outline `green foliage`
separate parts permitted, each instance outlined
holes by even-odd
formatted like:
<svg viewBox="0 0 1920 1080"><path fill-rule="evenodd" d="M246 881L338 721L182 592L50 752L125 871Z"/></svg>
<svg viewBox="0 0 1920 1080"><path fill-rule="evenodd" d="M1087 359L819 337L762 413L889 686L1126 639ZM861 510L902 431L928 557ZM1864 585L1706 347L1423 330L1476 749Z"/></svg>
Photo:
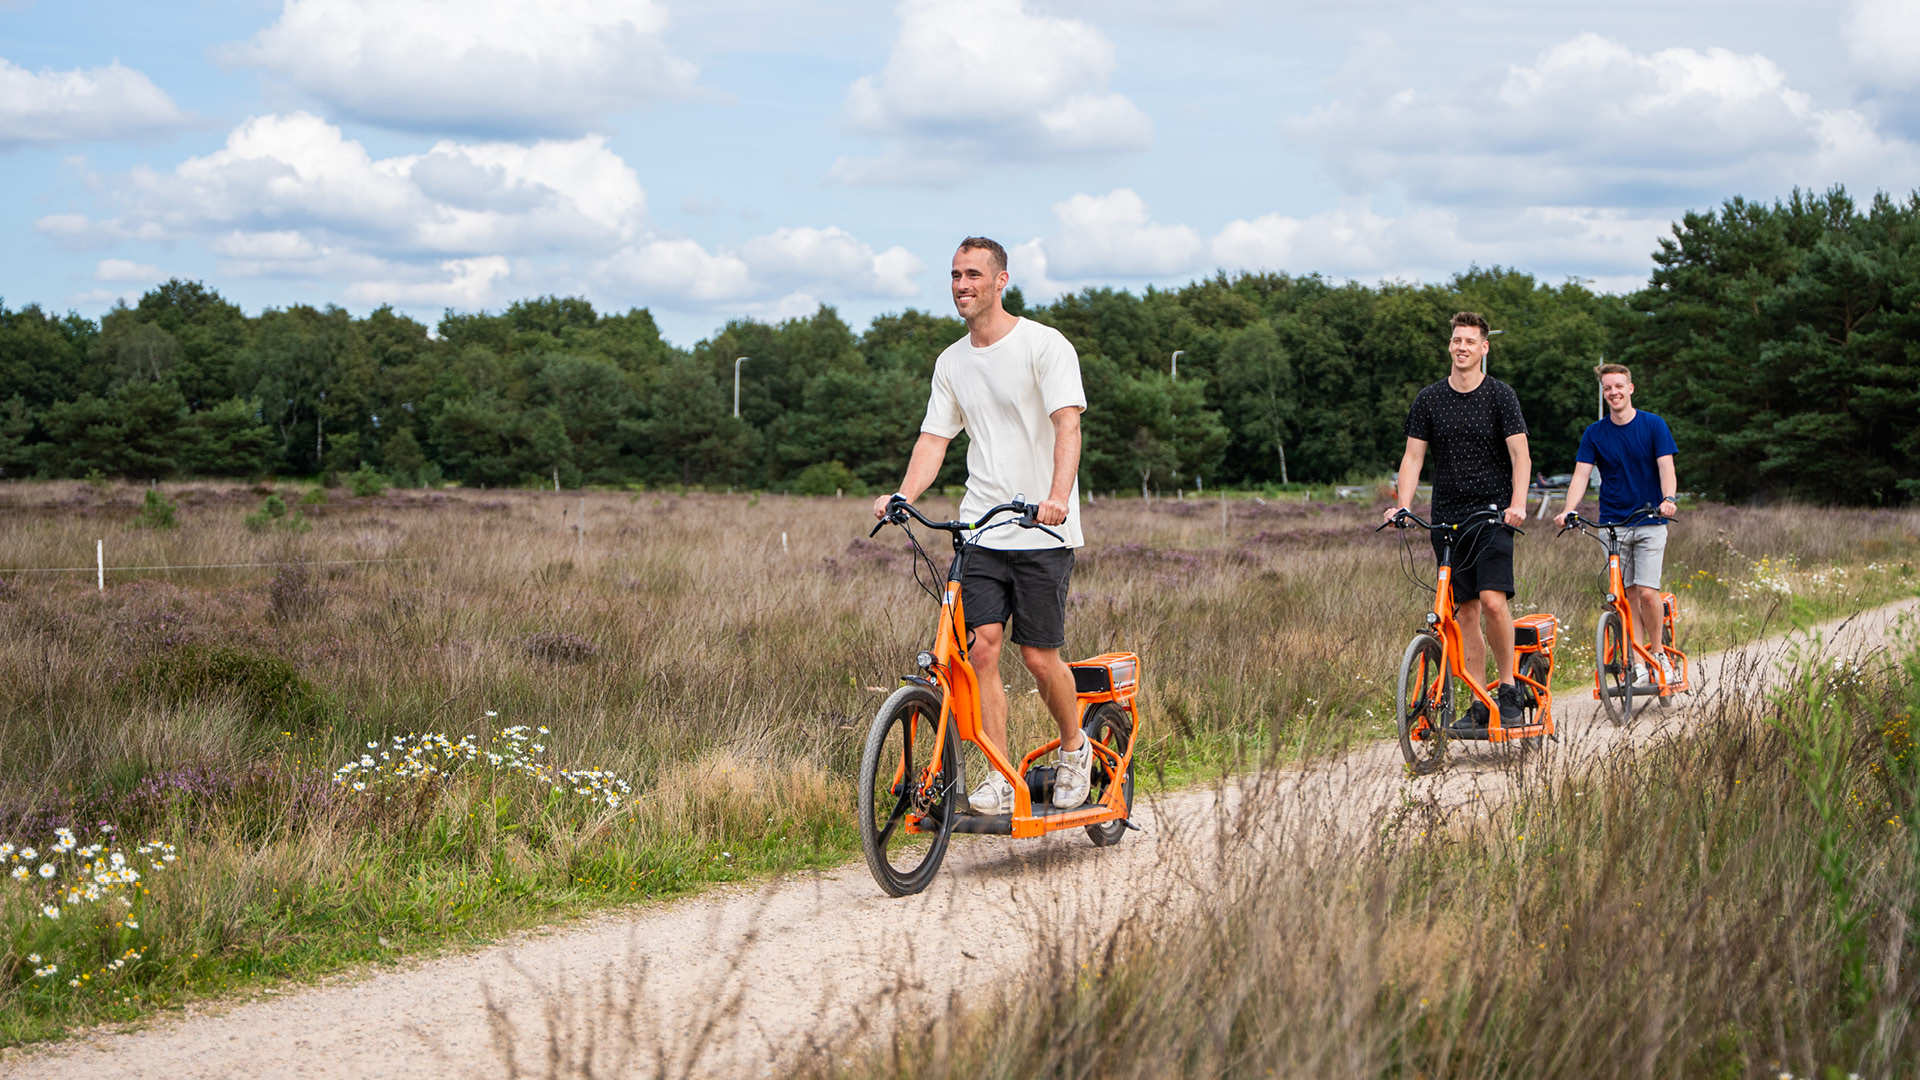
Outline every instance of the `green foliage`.
<svg viewBox="0 0 1920 1080"><path fill-rule="evenodd" d="M170 530L177 527L175 503L156 488L149 488L145 493L141 510L132 522L133 527L162 530Z"/></svg>
<svg viewBox="0 0 1920 1080"><path fill-rule="evenodd" d="M378 497L386 492L386 478L369 466L363 465L347 477L353 495L360 497Z"/></svg>
<svg viewBox="0 0 1920 1080"><path fill-rule="evenodd" d="M1082 486L1088 491L1336 482L1390 472L1404 445L1400 421L1417 390L1444 376L1447 316L1477 309L1498 329L1489 368L1520 395L1538 472L1568 472L1582 429L1597 415L1593 366L1605 358L1635 364L1641 406L1668 417L1682 448L1682 487L1735 499L1782 496L1825 503L1888 504L1920 497L1920 196L1858 208L1839 190L1768 206L1732 199L1716 212L1688 215L1655 253L1649 286L1625 298L1596 295L1577 280L1551 285L1510 267L1470 268L1441 283L1366 285L1284 274L1218 274L1172 290L1089 289L1039 305L1010 290L1009 310L1062 330L1080 351L1087 390ZM0 307L0 476L317 475L333 479L365 464L399 485L621 485L792 488L809 469L837 462L870 490L897 485L915 439L935 358L966 332L955 317L912 310L878 316L859 334L831 306L774 325L738 319L687 350L663 341L649 312L602 313L581 297L524 298L499 313L447 313L435 331L383 307L358 320L342 308L296 305L250 318L202 284L173 280L94 322ZM940 485L964 481L964 436L941 467Z"/></svg>
<svg viewBox="0 0 1920 1080"><path fill-rule="evenodd" d="M325 487L315 486L304 493L299 501L303 505L309 505L313 506L324 505L330 500Z"/></svg>
<svg viewBox="0 0 1920 1080"><path fill-rule="evenodd" d="M1731 198L1718 211L1688 215L1660 245L1650 285L1630 298L1633 315L1621 321L1619 359L1633 365L1648 405L1668 416L1680 445L1699 469L1697 486L1723 497L1784 496L1819 503L1879 504L1905 501L1920 493L1910 481L1920 472L1920 261L1920 194L1899 203L1878 195L1864 213L1838 186L1821 197L1799 192L1771 206Z"/></svg>
<svg viewBox="0 0 1920 1080"><path fill-rule="evenodd" d="M793 483L793 494L813 496L842 494L865 495L869 493L869 487L843 463L837 460L808 466L798 474Z"/></svg>
<svg viewBox="0 0 1920 1080"><path fill-rule="evenodd" d="M290 514L285 501L277 494L270 493L264 498L260 507L243 518L243 524L251 531L260 532L275 528L296 533L311 531L312 525L297 511Z"/></svg>
<svg viewBox="0 0 1920 1080"><path fill-rule="evenodd" d="M290 662L273 654L236 647L189 644L137 664L126 683L127 692L149 694L162 701L178 704L209 698L229 697L242 705L254 721L264 727L302 725L317 721L325 715L325 698Z"/></svg>

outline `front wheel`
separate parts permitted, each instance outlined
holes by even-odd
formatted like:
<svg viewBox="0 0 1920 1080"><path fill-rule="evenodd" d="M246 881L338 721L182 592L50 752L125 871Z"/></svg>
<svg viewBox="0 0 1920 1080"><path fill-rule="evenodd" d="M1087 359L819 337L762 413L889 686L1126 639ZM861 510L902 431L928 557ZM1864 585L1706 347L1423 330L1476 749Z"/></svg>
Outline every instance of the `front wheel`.
<svg viewBox="0 0 1920 1080"><path fill-rule="evenodd" d="M934 757L941 712L940 697L924 687L912 685L896 690L881 707L871 726L861 764L857 802L863 851L871 872L887 895L898 897L921 892L936 874L950 840L959 798L959 749L949 729L936 765ZM914 818L916 831L907 831L908 817Z"/></svg>
<svg viewBox="0 0 1920 1080"><path fill-rule="evenodd" d="M1595 658L1597 682L1603 707L1610 722L1616 726L1624 725L1631 720L1633 709L1633 655L1623 633L1623 623L1616 611L1609 609L1602 612L1596 628Z"/></svg>
<svg viewBox="0 0 1920 1080"><path fill-rule="evenodd" d="M1399 672L1397 696L1398 736L1405 760L1415 774L1425 774L1435 771L1444 763L1446 738L1444 726L1452 704L1452 685L1446 669L1441 642L1432 635L1423 633L1414 637L1407 646Z"/></svg>
<svg viewBox="0 0 1920 1080"><path fill-rule="evenodd" d="M1132 737L1132 723L1128 713L1113 702L1106 702L1092 708L1082 718L1082 730L1088 738L1097 740L1129 762L1124 776L1120 781L1122 788L1121 793L1131 814L1133 808L1134 784L1133 764L1128 755ZM1123 838L1128 827L1125 818L1086 826L1087 833L1096 846L1112 846ZM1091 768L1090 801L1098 802L1103 799L1114 780L1110 767L1096 753Z"/></svg>

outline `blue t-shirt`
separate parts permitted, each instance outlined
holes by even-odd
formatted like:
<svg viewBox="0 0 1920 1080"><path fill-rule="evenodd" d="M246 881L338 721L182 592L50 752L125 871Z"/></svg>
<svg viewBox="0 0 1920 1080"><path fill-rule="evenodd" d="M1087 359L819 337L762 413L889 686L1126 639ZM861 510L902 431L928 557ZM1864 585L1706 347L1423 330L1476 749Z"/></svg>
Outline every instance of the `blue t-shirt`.
<svg viewBox="0 0 1920 1080"><path fill-rule="evenodd" d="M1600 521L1619 521L1643 506L1657 508L1663 498L1656 459L1677 453L1677 447L1667 425L1659 416L1638 409L1633 419L1625 425L1616 424L1607 416L1587 426L1576 454L1576 462L1593 465L1601 475L1598 515ZM1651 515L1639 519L1637 523L1666 524L1667 518Z"/></svg>

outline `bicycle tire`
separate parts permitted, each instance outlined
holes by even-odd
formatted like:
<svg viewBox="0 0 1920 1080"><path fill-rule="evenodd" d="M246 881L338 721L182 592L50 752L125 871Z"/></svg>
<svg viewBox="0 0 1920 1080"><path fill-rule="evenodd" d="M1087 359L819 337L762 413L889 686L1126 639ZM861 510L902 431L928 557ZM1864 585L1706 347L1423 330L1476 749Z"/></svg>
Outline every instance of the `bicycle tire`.
<svg viewBox="0 0 1920 1080"><path fill-rule="evenodd" d="M1127 757L1132 735L1132 722L1127 712L1112 702L1104 702L1090 708L1082 718L1082 728L1088 738L1097 739L1123 758ZM1104 847L1117 844L1129 829L1125 818L1086 826L1085 830L1095 846ZM1107 766L1096 753L1092 766L1089 799L1097 802L1106 795L1113 776ZM1123 793L1130 815L1133 807L1134 785L1134 765L1129 759L1125 775L1121 781Z"/></svg>
<svg viewBox="0 0 1920 1080"><path fill-rule="evenodd" d="M1413 773L1423 775L1435 771L1444 764L1446 749L1445 724L1451 711L1453 689L1440 641L1431 634L1420 633L1410 641L1403 656L1398 679L1396 704L1398 736L1404 759Z"/></svg>
<svg viewBox="0 0 1920 1080"><path fill-rule="evenodd" d="M1621 726L1630 722L1634 707L1632 655L1623 633L1623 624L1617 612L1609 609L1602 612L1596 626L1595 653L1596 677L1603 709L1613 726Z"/></svg>
<svg viewBox="0 0 1920 1080"><path fill-rule="evenodd" d="M918 779L930 762L941 713L940 696L922 686L910 685L898 689L882 704L871 725L861 763L857 801L863 854L876 881L889 896L900 897L922 892L937 872L951 838L959 797L959 756L955 736L949 730L939 767L930 784L922 785ZM939 824L933 833L906 833L902 826L910 808Z"/></svg>

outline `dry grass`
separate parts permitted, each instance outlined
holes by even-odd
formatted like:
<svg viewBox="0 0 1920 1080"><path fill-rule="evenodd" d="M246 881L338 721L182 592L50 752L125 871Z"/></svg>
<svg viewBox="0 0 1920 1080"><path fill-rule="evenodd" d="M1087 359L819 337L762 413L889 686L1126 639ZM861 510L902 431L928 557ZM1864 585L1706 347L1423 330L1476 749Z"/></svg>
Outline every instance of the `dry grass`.
<svg viewBox="0 0 1920 1080"><path fill-rule="evenodd" d="M625 897L669 893L708 880L840 860L851 846L850 780L869 716L931 634L934 606L916 589L897 533L868 542L866 500L658 493L418 492L301 504L299 488L280 490L313 529L248 528L265 490L213 485L163 485L179 508L177 530L131 529L144 489L64 483L0 487L0 568L87 567L100 537L110 565L290 564L110 573L104 593L87 573L0 575L0 834L38 843L56 823L87 830L109 817L125 832L178 842L190 871L152 882L150 938L161 944L126 1000L36 998L17 955L0 970L7 1039L44 1036L70 1020L135 1013L157 1001L483 937ZM1283 755L1324 752L1387 733L1376 712L1426 596L1399 576L1400 539L1370 532L1370 507L1233 500L1211 501L1102 502L1085 510L1088 537L1069 603L1070 654L1129 648L1145 658L1145 767L1176 782ZM1668 550L1675 578L1689 574L1686 644L1703 648L1848 602L1910 593L1920 514L1710 508L1691 516ZM552 804L494 781L441 784L404 799L354 798L325 777L366 743L408 731L485 736L504 723L549 727L547 761L612 769L633 783L639 799L617 815ZM1598 603L1593 546L1536 534L1520 544L1521 603L1570 619L1562 676L1579 680L1578 643ZM1797 559L1801 578L1837 560L1854 573L1761 605L1738 599L1760 557ZM1007 661L1017 740L1038 740L1049 726L1017 661ZM13 904L6 926L24 926L32 905Z"/></svg>
<svg viewBox="0 0 1920 1080"><path fill-rule="evenodd" d="M1246 856L1224 862L1219 883L1166 920L1151 910L1086 948L1044 947L1019 985L991 1006L925 1010L853 1064L816 1063L813 1075L915 1077L1745 1077L1908 1077L1920 1053L1913 1003L1920 998L1920 760L1906 729L1920 698L1920 653L1900 672L1843 671L1803 682L1782 706L1728 697L1701 723L1643 753L1623 752L1572 775L1521 783L1523 797L1481 819L1449 820L1430 806L1406 805L1368 831L1301 828L1276 773L1253 775L1243 798L1269 812L1220 823L1218 842Z"/></svg>

